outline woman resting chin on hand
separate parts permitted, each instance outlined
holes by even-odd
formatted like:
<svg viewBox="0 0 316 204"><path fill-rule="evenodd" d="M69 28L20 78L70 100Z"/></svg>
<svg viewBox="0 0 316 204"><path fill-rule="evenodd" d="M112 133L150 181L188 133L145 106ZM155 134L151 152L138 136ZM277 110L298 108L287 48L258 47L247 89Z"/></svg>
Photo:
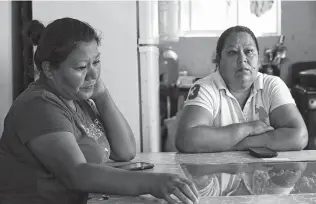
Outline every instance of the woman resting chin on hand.
<svg viewBox="0 0 316 204"><path fill-rule="evenodd" d="M32 20L28 32L32 41L37 47L34 58L36 66L40 71L40 78L34 82L15 100L8 113L4 122L4 130L0 143L0 203L31 204L39 203L52 204L77 204L87 203L88 193L100 193L135 196L145 194L149 194L166 200L171 203L176 203L170 196L172 194L185 203L196 202L198 195L195 187L192 182L180 176L171 174L159 174L139 172L131 172L114 168L104 164L109 158L115 161L128 161L134 158L136 153L136 148L134 136L126 120L118 109L100 78L101 65L99 48L100 40L93 28L86 23L70 18L62 18L54 21L45 28L39 21Z"/></svg>

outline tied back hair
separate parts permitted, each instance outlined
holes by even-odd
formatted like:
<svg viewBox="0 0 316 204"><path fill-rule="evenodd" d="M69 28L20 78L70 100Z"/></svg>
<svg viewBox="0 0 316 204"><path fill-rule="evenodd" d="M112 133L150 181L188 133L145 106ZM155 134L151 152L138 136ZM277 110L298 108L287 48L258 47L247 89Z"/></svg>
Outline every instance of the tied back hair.
<svg viewBox="0 0 316 204"><path fill-rule="evenodd" d="M39 71L42 71L42 63L45 61L49 62L53 68L57 69L62 62L65 61L68 56L79 44L84 42L89 43L95 40L98 46L101 42L101 37L97 33L95 29L87 23L73 18L66 17L58 19L50 23L45 27L40 21L36 20L31 21L26 28L25 32L34 46L38 46L34 54L34 61L36 66Z"/></svg>
<svg viewBox="0 0 316 204"><path fill-rule="evenodd" d="M31 43L35 46L39 45L38 44L42 33L45 28L45 27L42 23L37 20L33 20L27 24L26 30L26 34L28 38L29 38Z"/></svg>

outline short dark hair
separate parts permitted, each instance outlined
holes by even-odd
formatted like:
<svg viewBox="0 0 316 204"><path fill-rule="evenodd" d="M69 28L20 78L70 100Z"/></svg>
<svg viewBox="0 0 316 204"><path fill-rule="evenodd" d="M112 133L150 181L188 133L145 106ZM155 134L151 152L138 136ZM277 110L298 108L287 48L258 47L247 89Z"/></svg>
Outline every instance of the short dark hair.
<svg viewBox="0 0 316 204"><path fill-rule="evenodd" d="M227 29L222 33L217 42L216 52L216 56L214 60L213 58L213 62L218 64L221 58L221 54L225 43L227 38L230 34L235 33L245 32L251 35L251 36L255 42L258 53L259 51L259 46L258 41L254 34L249 28L244 26L238 26L240 25L232 27L231 27Z"/></svg>
<svg viewBox="0 0 316 204"><path fill-rule="evenodd" d="M95 40L99 46L101 40L94 28L91 27L88 23L72 18L67 17L65 18L58 19L48 24L46 28L40 21L36 20L31 21L26 28L25 32L29 38L33 45L38 46L34 55L34 60L38 70L41 71L42 69L42 62L47 61L52 65L57 68L59 67L59 64L63 62L68 56L77 46L80 42L85 42L89 43Z"/></svg>

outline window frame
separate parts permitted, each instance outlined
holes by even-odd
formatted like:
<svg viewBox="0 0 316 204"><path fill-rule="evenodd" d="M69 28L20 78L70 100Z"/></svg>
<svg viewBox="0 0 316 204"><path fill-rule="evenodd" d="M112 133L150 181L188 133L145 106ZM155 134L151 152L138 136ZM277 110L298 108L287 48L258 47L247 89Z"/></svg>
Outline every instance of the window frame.
<svg viewBox="0 0 316 204"><path fill-rule="evenodd" d="M183 31L183 26L184 22L182 21L183 9L183 4L188 4L185 6L189 6L189 9L191 10L192 2L193 0L179 0L179 27L180 29L179 36L184 38L197 37L219 37L224 30L187 30ZM274 1L276 8L276 23L277 29L276 27L276 32L270 33L272 32L266 32L260 33L258 36L256 33L256 37L267 37L280 36L281 34L281 0L274 0ZM237 1L237 25L239 24L239 8L240 4L238 2L240 0L234 0ZM191 17L191 11L190 12L189 10L190 15L188 21L188 25L190 29L191 27L192 22Z"/></svg>

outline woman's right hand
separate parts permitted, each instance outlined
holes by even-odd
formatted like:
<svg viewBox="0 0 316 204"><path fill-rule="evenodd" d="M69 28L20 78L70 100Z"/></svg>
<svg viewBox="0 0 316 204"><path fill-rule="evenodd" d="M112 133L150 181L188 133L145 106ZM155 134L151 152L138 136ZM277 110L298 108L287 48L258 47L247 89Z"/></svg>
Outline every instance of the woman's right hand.
<svg viewBox="0 0 316 204"><path fill-rule="evenodd" d="M274 128L272 126L268 125L262 121L260 120L255 120L257 121L252 121L248 123L250 126L250 131L249 136L254 136L262 134L266 132L274 130Z"/></svg>
<svg viewBox="0 0 316 204"><path fill-rule="evenodd" d="M198 201L199 197L198 192L193 182L179 175L174 174L160 173L158 174L153 174L152 176L153 180L149 180L149 193L157 198L164 199L171 204L175 204L179 202L170 196L173 195L181 201L186 204L198 203Z"/></svg>

